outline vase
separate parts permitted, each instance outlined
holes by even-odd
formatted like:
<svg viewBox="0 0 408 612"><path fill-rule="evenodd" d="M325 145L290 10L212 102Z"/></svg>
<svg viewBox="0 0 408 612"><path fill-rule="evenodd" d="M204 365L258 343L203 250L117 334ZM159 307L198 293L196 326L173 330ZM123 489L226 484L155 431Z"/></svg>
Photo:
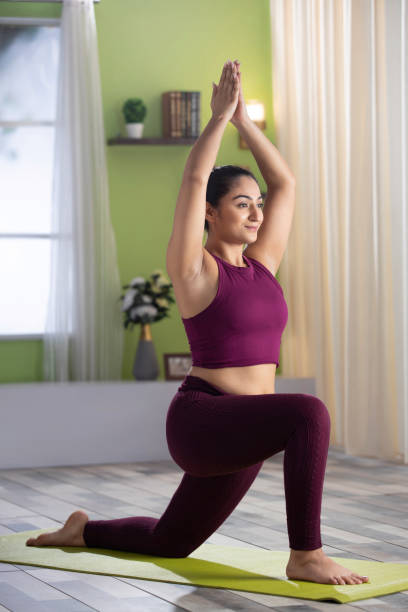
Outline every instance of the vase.
<svg viewBox="0 0 408 612"><path fill-rule="evenodd" d="M133 375L136 380L156 380L159 373L159 367L151 333L151 328L149 323L141 324L141 331L138 345L133 367Z"/></svg>
<svg viewBox="0 0 408 612"><path fill-rule="evenodd" d="M143 130L144 126L143 122L135 122L133 123L126 123L126 129L128 137L133 138L142 138Z"/></svg>

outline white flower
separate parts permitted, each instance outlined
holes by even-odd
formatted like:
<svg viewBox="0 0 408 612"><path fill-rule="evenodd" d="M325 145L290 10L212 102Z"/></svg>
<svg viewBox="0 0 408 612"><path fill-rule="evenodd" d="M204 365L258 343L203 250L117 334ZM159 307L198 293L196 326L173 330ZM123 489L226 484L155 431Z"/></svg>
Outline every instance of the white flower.
<svg viewBox="0 0 408 612"><path fill-rule="evenodd" d="M167 307L169 303L167 299L165 298L158 298L157 297L156 302L160 307Z"/></svg>
<svg viewBox="0 0 408 612"><path fill-rule="evenodd" d="M146 303L152 303L153 300L151 296L147 295L142 295L141 297L143 302Z"/></svg>
<svg viewBox="0 0 408 612"><path fill-rule="evenodd" d="M157 278L153 279L153 283L160 287L169 284L169 282L165 275L163 273L161 269L157 269L155 270L154 270L151 276L153 277L156 273L158 275Z"/></svg>
<svg viewBox="0 0 408 612"><path fill-rule="evenodd" d="M133 303L134 298L138 291L134 289L129 289L125 294L122 306L122 311L126 311Z"/></svg>
<svg viewBox="0 0 408 612"><path fill-rule="evenodd" d="M156 284L160 287L161 287L168 284L168 280L164 277L162 277L164 276L160 277L156 280Z"/></svg>
<svg viewBox="0 0 408 612"><path fill-rule="evenodd" d="M131 309L130 314L130 319L135 320L139 317L146 315L153 317L157 314L158 311L156 307L151 305L140 305Z"/></svg>
<svg viewBox="0 0 408 612"><path fill-rule="evenodd" d="M135 287L137 286L142 285L146 282L144 278L142 277L135 277L129 283L131 287Z"/></svg>

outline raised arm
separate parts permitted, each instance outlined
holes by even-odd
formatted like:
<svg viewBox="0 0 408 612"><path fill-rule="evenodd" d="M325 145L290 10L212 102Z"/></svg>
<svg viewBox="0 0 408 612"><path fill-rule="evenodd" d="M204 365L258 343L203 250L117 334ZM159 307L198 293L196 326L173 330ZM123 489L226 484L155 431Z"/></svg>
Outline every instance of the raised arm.
<svg viewBox="0 0 408 612"><path fill-rule="evenodd" d="M212 116L199 138L190 151L185 167L175 210L172 234L168 243L166 265L169 276L186 279L190 278L200 273L203 260L203 241L206 205L206 190L209 176L214 166L225 128L233 115L238 101L238 81L235 66L224 64L219 86L214 87L211 102Z"/></svg>
<svg viewBox="0 0 408 612"><path fill-rule="evenodd" d="M234 115L231 120L247 143L256 161L267 186L267 192L263 209L264 218L257 235L257 240L249 245L245 250L246 254L264 263L275 276L287 246L293 218L295 205L295 177L285 160L274 145L248 116L242 90L241 73L237 64L238 69L239 89L238 103Z"/></svg>

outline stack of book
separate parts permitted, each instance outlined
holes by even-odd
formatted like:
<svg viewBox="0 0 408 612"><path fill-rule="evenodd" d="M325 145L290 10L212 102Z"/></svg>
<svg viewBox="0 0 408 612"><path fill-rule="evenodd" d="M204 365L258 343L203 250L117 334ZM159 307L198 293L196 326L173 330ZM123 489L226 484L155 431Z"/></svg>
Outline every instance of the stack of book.
<svg viewBox="0 0 408 612"><path fill-rule="evenodd" d="M177 138L196 137L200 137L200 108L201 92L197 91L169 91L162 94L162 99L163 137Z"/></svg>

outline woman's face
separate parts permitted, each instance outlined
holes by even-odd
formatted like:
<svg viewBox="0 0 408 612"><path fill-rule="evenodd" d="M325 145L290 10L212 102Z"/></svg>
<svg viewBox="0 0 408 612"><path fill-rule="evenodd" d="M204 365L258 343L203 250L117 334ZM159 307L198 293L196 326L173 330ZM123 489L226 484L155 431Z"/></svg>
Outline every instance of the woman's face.
<svg viewBox="0 0 408 612"><path fill-rule="evenodd" d="M226 195L221 198L217 209L212 209L213 213L213 223L209 222L211 226L211 232L216 233L218 238L229 242L237 242L241 244L250 244L256 241L259 227L263 220L263 201L259 187L255 180L247 176L241 176L235 180L231 189ZM257 229L249 229L249 227L254 227Z"/></svg>

